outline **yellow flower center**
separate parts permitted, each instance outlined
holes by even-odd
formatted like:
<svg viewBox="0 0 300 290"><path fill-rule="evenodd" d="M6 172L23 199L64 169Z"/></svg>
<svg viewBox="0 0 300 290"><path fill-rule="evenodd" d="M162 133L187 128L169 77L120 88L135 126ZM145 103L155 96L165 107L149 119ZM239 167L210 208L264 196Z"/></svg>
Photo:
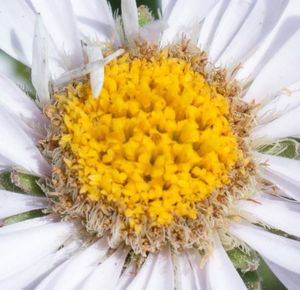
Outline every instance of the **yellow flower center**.
<svg viewBox="0 0 300 290"><path fill-rule="evenodd" d="M231 129L228 119L228 106L226 98L219 94L214 86L207 83L202 75L192 70L188 63L178 58L166 57L163 52L150 61L138 58L131 60L127 54L105 65L105 76L103 88L99 97L94 98L87 83L77 85L75 89L70 86L66 95L57 95L56 99L63 108L63 134L59 143L62 148L68 147L71 153L69 158L64 158L68 168L77 174L80 186L80 193L92 201L98 201L106 205L115 206L119 212L126 217L131 227L138 232L146 220L156 226L171 224L175 216L194 219L197 217L196 205L218 188L229 183L229 172L238 160L238 141Z"/></svg>

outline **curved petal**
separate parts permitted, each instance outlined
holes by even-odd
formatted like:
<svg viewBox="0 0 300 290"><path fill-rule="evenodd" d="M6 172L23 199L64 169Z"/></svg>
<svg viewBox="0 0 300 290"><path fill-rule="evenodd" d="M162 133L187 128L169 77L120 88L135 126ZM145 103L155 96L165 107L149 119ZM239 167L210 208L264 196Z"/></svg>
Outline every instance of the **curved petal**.
<svg viewBox="0 0 300 290"><path fill-rule="evenodd" d="M32 42L34 31L34 19L35 17L33 12L27 4L26 1L18 0L4 0L0 2L0 48L13 57L28 66L32 65L31 64L32 58Z"/></svg>
<svg viewBox="0 0 300 290"><path fill-rule="evenodd" d="M38 209L48 208L49 206L47 199L47 198L43 197L39 197L22 194L12 192L0 189L0 219L1 219L14 215L28 211Z"/></svg>
<svg viewBox="0 0 300 290"><path fill-rule="evenodd" d="M86 40L92 41L104 41L111 40L115 38L119 41L118 35L116 35L116 31L115 24L112 11L108 4L106 0L84 0L86 1L78 0L71 0L74 11L78 25L79 30Z"/></svg>
<svg viewBox="0 0 300 290"><path fill-rule="evenodd" d="M69 260L56 269L39 284L36 290L59 290L64 289L73 290L78 289L79 284L83 282L86 277L96 268L98 264L108 251L109 247L104 237L103 238Z"/></svg>
<svg viewBox="0 0 300 290"><path fill-rule="evenodd" d="M300 186L300 174L299 176L300 168L300 162L299 160L291 159L283 157L276 156L259 153L256 152L254 156L258 161L266 163L268 165L264 168L268 171L273 172L278 175L284 179L297 185Z"/></svg>
<svg viewBox="0 0 300 290"><path fill-rule="evenodd" d="M293 272L287 270L273 263L266 259L265 260L265 261L272 271L276 276L284 285L287 289L292 290L297 290L299 289L300 279L300 274L297 274Z"/></svg>
<svg viewBox="0 0 300 290"><path fill-rule="evenodd" d="M200 23L209 13L219 0L213 0L209 1L203 0L189 0L191 1L177 0L169 14L164 19L169 27L163 33L161 41L162 46L166 45L176 40L177 36L181 37L180 32L184 31L188 28L193 27L194 23Z"/></svg>
<svg viewBox="0 0 300 290"><path fill-rule="evenodd" d="M251 247L258 252L265 258L276 264L277 264L286 269L294 272L300 274L300 265L298 262L300 258L300 242L279 236L266 231L266 230L250 225L246 225L242 224L232 223L230 230L230 232L240 239L244 241Z"/></svg>
<svg viewBox="0 0 300 290"><path fill-rule="evenodd" d="M223 13L222 17L220 17L218 26L215 32L209 51L209 56L213 63L219 58L221 54L231 41L252 10L256 0L231 0Z"/></svg>
<svg viewBox="0 0 300 290"><path fill-rule="evenodd" d="M209 258L206 266L207 276L207 282L211 289L216 290L225 290L223 289L237 290L247 289L243 281L234 267L232 263L226 253L218 237L215 237L214 244L213 254ZM216 280L216 272L218 275Z"/></svg>
<svg viewBox="0 0 300 290"><path fill-rule="evenodd" d="M20 290L21 289L34 289L41 280L52 270L63 262L75 251L79 248L80 244L77 242L72 242L72 243L64 247L55 253L49 255L43 258L36 263L29 267L28 267L21 271L5 279L0 281L0 289Z"/></svg>
<svg viewBox="0 0 300 290"><path fill-rule="evenodd" d="M282 230L291 235L300 236L300 226L299 222L300 214L300 205L296 204L286 201L280 201L274 198L266 196L258 196L254 198L255 202L252 200L239 202L238 208L246 211L254 215L255 217L273 227L274 228Z"/></svg>
<svg viewBox="0 0 300 290"><path fill-rule="evenodd" d="M300 66L300 58L297 49L300 44L300 28L288 39L285 42L276 52L266 65L262 68L260 72L251 85L244 98L244 100L249 101L255 100L259 104L264 98L271 97L277 93L285 87L290 85L298 81L298 75L300 72L297 71Z"/></svg>
<svg viewBox="0 0 300 290"><path fill-rule="evenodd" d="M44 257L56 251L71 235L74 229L73 224L65 222L59 222L57 223L52 223L24 230L1 235L0 242L0 254L1 258L0 263L0 280L4 279L28 267Z"/></svg>
<svg viewBox="0 0 300 290"><path fill-rule="evenodd" d="M131 42L135 37L137 37L139 30L138 13L136 1L126 0L121 0L121 6L122 16L124 31L127 41Z"/></svg>
<svg viewBox="0 0 300 290"><path fill-rule="evenodd" d="M0 107L0 137L1 135L0 144L0 154L4 156L14 164L28 171L38 175L48 175L50 172L50 166L44 158L36 147L33 140L30 139L24 131L23 131L12 117Z"/></svg>
<svg viewBox="0 0 300 290"><path fill-rule="evenodd" d="M107 290L115 290L115 287L121 274L122 269L124 265L125 260L128 253L128 249L120 248L117 250L91 273L80 287L80 289L85 290L94 290L96 285L101 285L101 288Z"/></svg>
<svg viewBox="0 0 300 290"><path fill-rule="evenodd" d="M288 112L282 116L270 122L255 129L252 136L253 139L258 138L266 138L269 140L274 140L288 137L299 136L300 134L300 120L299 116L300 112L300 105L294 109Z"/></svg>
<svg viewBox="0 0 300 290"><path fill-rule="evenodd" d="M52 38L54 42L60 53L61 58L64 62L66 68L70 70L80 67L83 63L83 55L75 18L73 13L72 6L69 0L59 1L61 0L54 0L50 1L46 0L29 0L36 11L36 12L41 14L43 21L48 32Z"/></svg>
<svg viewBox="0 0 300 290"><path fill-rule="evenodd" d="M217 64L222 64L227 66L231 66L240 62L241 62L252 53L254 52L257 47L266 37L272 30L284 11L288 3L288 0L276 0L271 2L268 0L257 0L255 3L253 8L244 22L228 46L227 46L219 59Z"/></svg>

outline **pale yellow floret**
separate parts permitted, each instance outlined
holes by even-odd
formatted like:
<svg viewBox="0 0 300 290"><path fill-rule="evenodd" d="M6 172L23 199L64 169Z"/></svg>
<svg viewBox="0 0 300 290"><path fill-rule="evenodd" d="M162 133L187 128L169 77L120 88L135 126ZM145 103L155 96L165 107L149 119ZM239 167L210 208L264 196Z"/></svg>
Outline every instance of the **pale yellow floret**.
<svg viewBox="0 0 300 290"><path fill-rule="evenodd" d="M169 224L178 216L195 219L198 215L194 206L215 190L229 183L228 173L236 163L239 155L237 139L231 130L228 118L228 105L226 99L218 93L213 85L208 84L200 74L191 70L189 64L177 58L167 58L162 54L151 61L140 59L131 60L125 55L105 66L105 76L103 88L99 98L94 98L88 84L81 84L75 88L69 88L67 96L57 96L57 100L64 106L63 129L64 134L59 143L64 148L69 147L74 158L64 160L69 169L76 171L81 185L80 192L93 201L101 201L115 204L119 212L127 217L130 225L137 231L141 230L142 221L146 218L151 224L159 226Z"/></svg>

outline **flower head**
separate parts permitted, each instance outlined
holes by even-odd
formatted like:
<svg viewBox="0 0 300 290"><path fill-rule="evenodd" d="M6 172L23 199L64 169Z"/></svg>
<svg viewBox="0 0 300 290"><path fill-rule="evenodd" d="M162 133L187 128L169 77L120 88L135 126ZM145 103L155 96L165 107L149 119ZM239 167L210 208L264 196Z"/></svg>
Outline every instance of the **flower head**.
<svg viewBox="0 0 300 290"><path fill-rule="evenodd" d="M0 76L0 87L4 89L0 102L0 166L2 170L0 181L4 189L0 191L0 216L3 225L0 229L0 289L97 289L99 284L104 289L231 289L246 289L243 278L248 287L259 287L261 281L247 282L247 275L256 271L260 263L258 253L288 289L296 289L300 269L296 261L300 258L298 214L299 188L299 145L297 137L300 133L298 83L294 69L300 61L295 49L300 42L297 21L291 22L286 16L294 7L286 1L215 1L162 1L161 18L156 21L147 7L137 8L135 0L122 0L120 16L114 17L106 1L97 0L31 1L9 0L0 5L0 27L4 26L0 45L7 52L31 68L36 97L34 102L4 76ZM280 38L286 29L291 35ZM16 20L11 19L12 10Z"/></svg>

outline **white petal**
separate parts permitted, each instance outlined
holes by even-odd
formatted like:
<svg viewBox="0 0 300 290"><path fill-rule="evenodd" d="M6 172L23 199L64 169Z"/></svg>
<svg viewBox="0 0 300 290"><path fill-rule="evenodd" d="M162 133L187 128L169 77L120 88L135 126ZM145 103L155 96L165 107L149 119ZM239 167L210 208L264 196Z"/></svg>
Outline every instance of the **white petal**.
<svg viewBox="0 0 300 290"><path fill-rule="evenodd" d="M101 285L101 288L107 290L115 290L115 287L121 274L122 269L124 265L125 260L129 250L120 248L108 258L101 264L92 272L81 286L80 286L82 290L94 290L96 285Z"/></svg>
<svg viewBox="0 0 300 290"><path fill-rule="evenodd" d="M217 28L222 15L229 3L229 0L220 0L213 8L208 15L203 21L203 22L199 38L198 47L200 47L207 52L209 51L209 48L214 37L215 32Z"/></svg>
<svg viewBox="0 0 300 290"><path fill-rule="evenodd" d="M105 255L109 248L109 246L104 238L94 244L75 256L73 258L66 262L48 276L38 286L35 290L58 290L65 289L72 290L78 289L78 285L96 268L98 264Z"/></svg>
<svg viewBox="0 0 300 290"><path fill-rule="evenodd" d="M267 260L265 260L265 261L279 280L284 284L287 289L292 290L297 290L299 289L300 279L300 274L297 274L293 272L287 270Z"/></svg>
<svg viewBox="0 0 300 290"><path fill-rule="evenodd" d="M209 50L209 58L214 62L216 61L238 31L252 9L255 3L255 0L233 0L230 1L219 22L218 26L215 32L214 37Z"/></svg>
<svg viewBox="0 0 300 290"><path fill-rule="evenodd" d="M239 202L238 207L254 215L254 217L266 223L274 228L282 230L291 235L300 236L300 226L299 222L300 214L300 205L291 202L285 201L280 201L277 199L262 195L254 198L255 202L251 200Z"/></svg>
<svg viewBox="0 0 300 290"><path fill-rule="evenodd" d="M69 0L59 1L61 0L54 0L50 1L46 0L30 0L36 11L41 14L43 21L48 32L51 36L54 42L60 53L61 57L64 61L66 68L71 69L77 68L83 64L83 57L79 35L76 24L76 21L73 13L72 6Z"/></svg>
<svg viewBox="0 0 300 290"><path fill-rule="evenodd" d="M247 101L255 100L257 103L261 102L264 98L271 97L278 92L284 88L298 81L298 75L300 72L296 71L300 66L300 58L297 50L300 44L300 30L298 29L290 38L286 40L284 44L275 52L273 56L265 66L261 69L259 74L253 82L246 94L244 99Z"/></svg>
<svg viewBox="0 0 300 290"><path fill-rule="evenodd" d="M222 54L218 62L220 64L230 66L241 62L252 53L253 53L258 46L272 30L284 11L288 3L288 0L275 0L270 2L269 0L257 0L253 8L246 19L233 39Z"/></svg>
<svg viewBox="0 0 300 290"><path fill-rule="evenodd" d="M117 285L116 285L114 290L122 290L127 289L127 287L131 282L136 274L136 265L134 261L131 261L129 265L126 268L124 272L121 276L117 282Z"/></svg>
<svg viewBox="0 0 300 290"><path fill-rule="evenodd" d="M266 168L266 169L260 171L261 176L275 185L286 195L298 201L300 201L300 186L290 182L284 178L279 174L274 174L276 173L272 172Z"/></svg>
<svg viewBox="0 0 300 290"><path fill-rule="evenodd" d="M32 218L21 222L19 222L12 224L6 226L0 227L0 236L8 233L12 233L14 232L21 231L35 227L43 225L56 221L58 219L55 219L52 215L49 215L45 216L36 218Z"/></svg>
<svg viewBox="0 0 300 290"><path fill-rule="evenodd" d="M152 271L154 268L157 258L157 254L154 254L150 253L147 257L144 263L137 273L137 274L129 285L126 289L127 290L133 290L146 289L146 285L148 281Z"/></svg>
<svg viewBox="0 0 300 290"><path fill-rule="evenodd" d="M161 6L162 14L163 16L168 15L168 14L173 7L176 1L177 0L161 0L160 3L161 1Z"/></svg>
<svg viewBox="0 0 300 290"><path fill-rule="evenodd" d="M78 0L71 0L71 1L77 21L79 30L86 39L92 41L106 41L111 40L115 37L117 41L119 38L117 34L116 36L115 25L112 11L108 4L106 0L84 0L86 1Z"/></svg>
<svg viewBox="0 0 300 290"><path fill-rule="evenodd" d="M25 1L15 0L2 0L0 3L0 48L2 49L14 58L29 66L31 65L32 55L32 42L34 27L34 14Z"/></svg>
<svg viewBox="0 0 300 290"><path fill-rule="evenodd" d="M14 164L28 171L38 175L48 175L50 172L50 166L44 158L36 147L33 140L30 139L26 133L22 130L14 119L6 112L0 106L0 137L1 135L0 144L0 154L4 156Z"/></svg>
<svg viewBox="0 0 300 290"><path fill-rule="evenodd" d="M169 290L173 290L174 288L174 273L171 255L169 247L161 250L157 256L155 264L151 272L145 287L145 290L160 289Z"/></svg>
<svg viewBox="0 0 300 290"><path fill-rule="evenodd" d="M299 116L300 112L300 105L294 109L288 112L282 116L274 120L255 129L252 136L253 139L257 138L261 138L263 137L269 140L274 140L287 137L298 136L300 135L300 120Z"/></svg>
<svg viewBox="0 0 300 290"><path fill-rule="evenodd" d="M99 66L99 68L90 74L90 80L92 91L94 97L98 98L99 95L102 89L103 84L104 80L104 64L103 66ZM86 48L86 52L88 57L89 62L93 62L99 60L103 60L103 57L102 52L100 47L91 46L87 46Z"/></svg>
<svg viewBox="0 0 300 290"><path fill-rule="evenodd" d="M1 258L0 263L0 280L1 280L28 267L28 266L32 265L40 259L56 251L62 244L73 232L73 225L70 223L61 222L57 223L53 223L31 228L26 230L9 233L6 235L1 235L0 242L0 254Z"/></svg>
<svg viewBox="0 0 300 290"><path fill-rule="evenodd" d="M194 278L193 271L188 258L185 253L181 253L176 255L175 254L174 260L175 258L175 263L174 263L176 275L175 277L176 281L175 289L182 290L192 290L197 289L196 286L196 282Z"/></svg>
<svg viewBox="0 0 300 290"><path fill-rule="evenodd" d="M160 20L156 20L140 28L140 37L145 40L149 43L157 43L159 39L161 34L165 28L166 27L166 23Z"/></svg>
<svg viewBox="0 0 300 290"><path fill-rule="evenodd" d="M217 290L225 290L223 289L238 290L247 289L243 281L234 267L232 263L226 253L221 243L220 242L218 237L216 237L214 243L213 253L209 258L206 267L207 274L207 278L210 289ZM217 272L217 277L215 276Z"/></svg>
<svg viewBox="0 0 300 290"><path fill-rule="evenodd" d="M138 14L136 1L134 0L121 0L121 5L122 17L125 35L128 41L131 42L138 35L139 29Z"/></svg>
<svg viewBox="0 0 300 290"><path fill-rule="evenodd" d="M169 27L169 28L164 31L162 37L161 42L163 46L174 41L177 36L181 37L180 33L193 26L195 22L200 23L209 13L219 0L213 0L209 1L203 0L192 0L188 1L182 0L177 0L169 16L167 15L165 20Z"/></svg>
<svg viewBox="0 0 300 290"><path fill-rule="evenodd" d="M278 95L273 98L257 111L256 116L259 124L263 124L270 121L274 120L283 115L287 113L300 105L300 81L285 89Z"/></svg>
<svg viewBox="0 0 300 290"><path fill-rule="evenodd" d="M64 247L55 253L49 255L43 258L36 263L29 267L5 279L0 281L0 289L18 290L22 289L27 290L33 289L52 269L56 267L68 258L73 252L79 248L80 244L78 242L74 242Z"/></svg>
<svg viewBox="0 0 300 290"><path fill-rule="evenodd" d="M42 128L48 123L47 120L39 109L33 101L19 88L10 80L3 75L0 74L0 82L1 92L0 105L8 112L15 117L15 119L22 127L27 133L29 129L37 127L38 128Z"/></svg>
<svg viewBox="0 0 300 290"><path fill-rule="evenodd" d="M190 250L185 252L190 262L193 273L194 279L195 279L196 287L197 290L206 290L207 288L207 284L206 273L204 269L200 268L201 264L201 257L198 251L196 250Z"/></svg>
<svg viewBox="0 0 300 290"><path fill-rule="evenodd" d="M300 168L300 161L283 157L276 156L258 153L255 153L255 157L260 161L262 162L266 162L266 163L268 167L265 167L267 171L273 172L276 174L280 175L280 176L288 181L300 186L300 174L299 176Z"/></svg>
<svg viewBox="0 0 300 290"><path fill-rule="evenodd" d="M293 272L300 273L300 264L298 263L300 258L300 242L279 236L266 231L263 229L249 225L246 225L233 223L230 229L230 232L240 239L244 241L251 247L258 252L265 258Z"/></svg>
<svg viewBox="0 0 300 290"><path fill-rule="evenodd" d="M49 206L47 199L48 198L32 196L25 194L21 194L8 191L0 189L0 219L1 219L21 213L33 210L38 209L48 208Z"/></svg>
<svg viewBox="0 0 300 290"><path fill-rule="evenodd" d="M32 70L31 77L32 83L37 92L40 104L44 105L49 102L50 98L49 89L49 83L50 77L49 70L48 47L48 36L43 23L40 14L36 18L34 35L33 46L33 55L34 55L32 63Z"/></svg>

